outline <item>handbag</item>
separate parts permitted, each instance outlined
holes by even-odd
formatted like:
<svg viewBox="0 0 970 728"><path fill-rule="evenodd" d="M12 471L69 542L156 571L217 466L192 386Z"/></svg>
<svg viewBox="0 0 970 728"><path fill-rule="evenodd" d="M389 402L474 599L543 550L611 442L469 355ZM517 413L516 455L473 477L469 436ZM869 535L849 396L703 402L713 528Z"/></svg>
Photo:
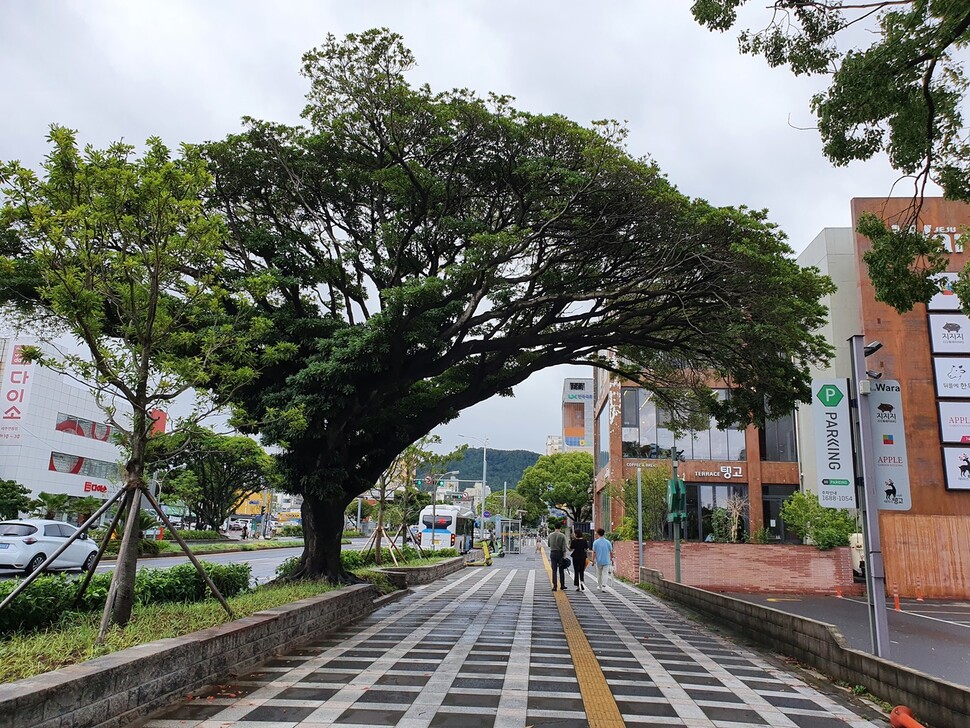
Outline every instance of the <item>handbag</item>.
<svg viewBox="0 0 970 728"><path fill-rule="evenodd" d="M569 557L563 557L561 560L560 565L561 563L561 568L565 570L566 569L570 568L571 564L571 561Z"/></svg>

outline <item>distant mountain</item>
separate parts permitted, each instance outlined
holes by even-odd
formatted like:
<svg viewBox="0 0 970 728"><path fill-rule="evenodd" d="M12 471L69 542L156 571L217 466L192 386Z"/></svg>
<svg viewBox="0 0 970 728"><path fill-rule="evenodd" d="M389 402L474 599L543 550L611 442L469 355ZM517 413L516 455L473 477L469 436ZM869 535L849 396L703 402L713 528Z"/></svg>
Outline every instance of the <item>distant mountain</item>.
<svg viewBox="0 0 970 728"><path fill-rule="evenodd" d="M525 469L535 464L540 457L539 453L523 450L502 450L489 448L487 452L487 484L493 492L502 489L503 483L507 483L509 490L516 487ZM482 448L468 448L463 459L450 461L435 470L439 472L458 471L460 480L481 482L482 472ZM462 483L463 487L469 485ZM426 471L421 475L427 475Z"/></svg>

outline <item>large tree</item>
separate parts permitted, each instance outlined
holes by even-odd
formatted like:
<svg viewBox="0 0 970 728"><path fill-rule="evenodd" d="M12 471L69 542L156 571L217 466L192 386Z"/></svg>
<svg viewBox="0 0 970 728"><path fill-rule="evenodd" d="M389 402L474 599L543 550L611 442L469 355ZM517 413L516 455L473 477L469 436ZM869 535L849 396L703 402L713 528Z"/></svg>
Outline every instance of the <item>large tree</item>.
<svg viewBox="0 0 970 728"><path fill-rule="evenodd" d="M17 519L20 513L28 511L33 503L30 497L30 490L16 481L0 478L0 519Z"/></svg>
<svg viewBox="0 0 970 728"><path fill-rule="evenodd" d="M541 503L547 508L555 508L565 511L573 523L582 523L590 521L593 495L594 461L590 453L577 451L558 453L540 457L537 463L526 470L517 487L521 494L534 503Z"/></svg>
<svg viewBox="0 0 970 728"><path fill-rule="evenodd" d="M152 410L165 407L192 386L210 386L213 375L225 386L248 377L244 366L219 371L212 354L227 346L238 345L244 330L222 321L210 326L212 311L219 309L216 281L224 229L222 219L204 211L200 196L211 180L201 157L187 148L177 157L157 138L148 139L140 157L131 144L115 143L106 149L78 148L75 131L54 125L49 136L51 151L44 161L42 177L15 161L0 165L0 228L2 239L0 302L8 305L7 313L20 315L20 327L42 336L68 335L80 344L80 353L32 346L26 355L42 365L64 372L90 387L126 451L122 479L125 490L124 509L137 511L145 475L146 447L154 425ZM124 535L108 601L113 622L127 624L133 604L138 538L133 525ZM116 401L127 402L131 416L123 416ZM178 354L192 340L193 357Z"/></svg>
<svg viewBox="0 0 970 728"><path fill-rule="evenodd" d="M967 82L963 67L970 38L970 4L962 0L774 0L761 30L740 32L740 51L763 56L771 66L788 65L797 74L831 74L831 83L811 100L826 156L837 166L885 152L894 168L912 179L914 201L907 220L899 220L896 231L871 215L862 219L859 230L874 241L865 258L878 298L905 312L917 302L925 302L940 289L935 275L946 268L949 256L939 239L922 234L918 226L921 201L930 179L940 185L948 198L970 202L970 132L962 114L967 97ZM696 0L692 7L695 19L713 30L725 31L737 24L739 8L748 0ZM970 305L970 286L965 279L957 288L962 300Z"/></svg>
<svg viewBox="0 0 970 728"><path fill-rule="evenodd" d="M814 332L826 317L818 299L833 289L828 278L796 266L783 236L762 212L714 206L682 196L651 161L631 158L623 147L624 130L611 122L585 128L564 118L517 111L506 96L479 97L467 90L438 92L406 81L415 59L393 32L375 30L328 42L304 56L303 73L311 84L302 127L248 120L246 131L205 147L216 185L210 206L228 221L227 267L236 277L226 285L246 286L261 316L273 322L244 364L261 372L252 385L236 391L239 421L284 450L279 458L290 488L302 494L307 543L298 574L345 579L339 556L344 511L355 496L368 490L405 447L470 406L511 389L539 370L562 363L599 364L671 397L690 390L727 422L784 411L810 396L808 365L828 357L830 347ZM712 372L736 386L736 397L718 404L703 385Z"/></svg>

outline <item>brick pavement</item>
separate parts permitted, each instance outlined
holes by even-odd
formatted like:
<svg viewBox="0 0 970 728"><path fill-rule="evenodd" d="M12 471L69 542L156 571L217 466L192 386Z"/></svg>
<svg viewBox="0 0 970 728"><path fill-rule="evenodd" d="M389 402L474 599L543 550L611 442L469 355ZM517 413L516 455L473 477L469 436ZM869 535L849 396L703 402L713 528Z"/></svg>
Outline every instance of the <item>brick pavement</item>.
<svg viewBox="0 0 970 728"><path fill-rule="evenodd" d="M470 568L429 585L350 626L265 663L258 670L209 687L142 722L145 728L297 728L398 726L402 728L571 728L622 725L697 728L871 728L888 724L859 717L857 709L823 693L750 650L710 633L645 593L618 582L605 592L553 592L540 557L530 553L496 560L492 567Z"/></svg>

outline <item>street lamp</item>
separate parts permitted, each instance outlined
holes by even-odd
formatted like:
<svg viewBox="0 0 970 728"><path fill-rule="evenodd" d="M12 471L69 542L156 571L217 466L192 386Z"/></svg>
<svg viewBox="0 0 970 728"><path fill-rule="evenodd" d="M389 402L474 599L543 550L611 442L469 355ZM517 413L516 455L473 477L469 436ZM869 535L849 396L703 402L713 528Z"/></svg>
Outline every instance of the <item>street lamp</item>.
<svg viewBox="0 0 970 728"><path fill-rule="evenodd" d="M475 440L483 444L483 456L481 494L481 509L480 534L480 540L484 541L484 533L486 486L487 462L487 453L488 437L482 438L459 434L458 436L463 438Z"/></svg>

